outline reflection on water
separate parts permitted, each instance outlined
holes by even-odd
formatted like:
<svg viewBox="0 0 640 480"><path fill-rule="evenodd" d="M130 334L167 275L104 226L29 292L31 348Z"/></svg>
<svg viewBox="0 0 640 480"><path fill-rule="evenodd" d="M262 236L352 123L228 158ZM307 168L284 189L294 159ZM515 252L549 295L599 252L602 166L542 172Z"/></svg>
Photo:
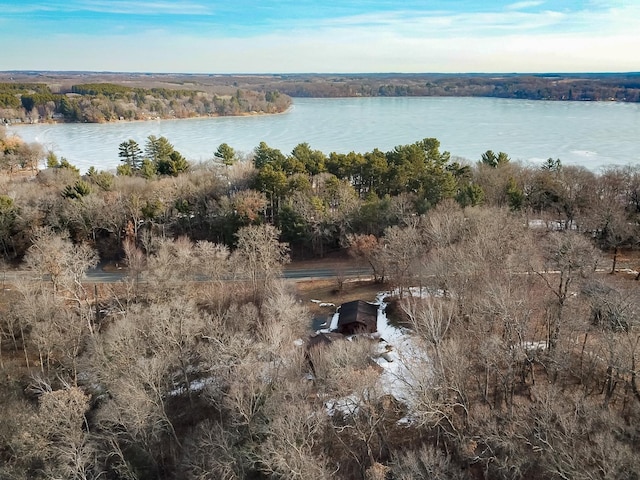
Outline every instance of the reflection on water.
<svg viewBox="0 0 640 480"><path fill-rule="evenodd" d="M293 106L286 114L268 116L232 117L101 124L71 124L12 126L9 131L19 134L27 141L37 141L85 171L90 165L102 169L113 169L119 164L118 144L131 138L143 145L148 135L165 136L191 161L197 162L213 158L213 153L221 143L226 142L238 151L248 153L262 141L288 154L298 143L306 142L325 153L354 151L363 153L378 148L386 152L397 145L412 143L426 137L439 138L442 149L450 151L452 155L475 161L488 149L507 152L513 160L540 161L549 158L560 158L564 164L579 164L595 170L604 165L640 163L640 105L609 102L556 102L477 98L404 97L394 98L296 99Z"/></svg>

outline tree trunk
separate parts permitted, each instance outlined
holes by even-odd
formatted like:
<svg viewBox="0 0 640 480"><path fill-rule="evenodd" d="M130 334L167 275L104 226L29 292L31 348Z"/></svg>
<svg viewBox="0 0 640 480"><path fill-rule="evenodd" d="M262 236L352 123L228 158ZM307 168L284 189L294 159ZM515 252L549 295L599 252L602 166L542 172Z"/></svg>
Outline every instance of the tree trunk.
<svg viewBox="0 0 640 480"><path fill-rule="evenodd" d="M640 403L640 390L637 384L637 375L636 366L635 355L632 356L631 380L631 384L632 390L636 398Z"/></svg>
<svg viewBox="0 0 640 480"><path fill-rule="evenodd" d="M584 338L584 339L581 350L580 361L580 378L581 384L583 381L583 369L584 355L587 341L588 333L585 333Z"/></svg>
<svg viewBox="0 0 640 480"><path fill-rule="evenodd" d="M610 402L618 382L614 380L614 369L611 365L607 369L606 375L607 377L605 385L606 392L605 393L605 398L603 407L608 408Z"/></svg>

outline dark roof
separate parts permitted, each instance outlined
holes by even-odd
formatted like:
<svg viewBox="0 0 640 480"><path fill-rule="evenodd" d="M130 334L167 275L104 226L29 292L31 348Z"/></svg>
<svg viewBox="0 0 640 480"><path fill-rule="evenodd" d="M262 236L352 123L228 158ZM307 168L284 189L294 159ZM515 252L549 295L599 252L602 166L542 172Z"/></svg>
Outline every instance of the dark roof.
<svg viewBox="0 0 640 480"><path fill-rule="evenodd" d="M361 332L372 333L377 331L377 316L378 306L361 300L349 302L342 304L339 308L339 314L337 331L344 334L351 334Z"/></svg>

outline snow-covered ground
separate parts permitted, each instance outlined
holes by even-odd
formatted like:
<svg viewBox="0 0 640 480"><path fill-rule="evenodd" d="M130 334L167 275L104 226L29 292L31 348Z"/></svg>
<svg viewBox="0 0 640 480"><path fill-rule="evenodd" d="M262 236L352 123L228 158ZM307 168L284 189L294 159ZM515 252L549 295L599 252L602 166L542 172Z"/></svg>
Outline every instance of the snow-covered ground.
<svg viewBox="0 0 640 480"><path fill-rule="evenodd" d="M431 362L425 349L409 330L391 325L386 314L386 304L383 299L399 294L397 292L380 292L373 303L378 305L377 318L377 332L370 336L380 341L376 344L376 353L374 360L381 369L376 390L383 394L392 395L395 399L404 403L409 407L413 404L412 395L413 387L424 382L424 377L430 375ZM346 397L341 399L333 399L326 402L327 411L331 416L337 409L343 413L354 413L357 409L357 402L355 398ZM410 289L410 295L423 297L431 295L439 295L443 292L429 292L423 289ZM337 330L339 315L337 311L332 318L329 328L318 331L324 333Z"/></svg>
<svg viewBox="0 0 640 480"><path fill-rule="evenodd" d="M384 299L394 294L394 292L382 292L377 295L375 302L379 305L377 319L377 336L382 340L378 345L380 355L375 359L377 364L383 369L379 379L381 390L409 406L413 404L411 391L419 382L418 378L424 378L425 374L430 374L431 364L428 354L423 346L413 337L408 329L396 327L390 324L386 314L386 305ZM430 295L426 290L411 289L410 294L417 296L425 296Z"/></svg>

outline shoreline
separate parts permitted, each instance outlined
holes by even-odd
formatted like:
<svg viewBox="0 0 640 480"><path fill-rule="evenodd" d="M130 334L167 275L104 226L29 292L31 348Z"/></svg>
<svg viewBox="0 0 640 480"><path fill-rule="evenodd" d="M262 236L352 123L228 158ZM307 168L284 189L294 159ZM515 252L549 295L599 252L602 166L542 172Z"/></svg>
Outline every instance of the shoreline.
<svg viewBox="0 0 640 480"><path fill-rule="evenodd" d="M70 124L68 125L82 124L104 125L137 123L154 122L177 120L194 120L203 119L226 118L248 117L267 116L275 116L285 114L289 112L293 106L293 102L285 111L273 113L261 112L252 112L235 115L202 115L186 117L158 117L154 118L129 120L123 119L101 122L76 122L56 121L52 119L44 121L32 122L10 122L8 123L2 122L2 126L6 128L14 126L61 125Z"/></svg>
<svg viewBox="0 0 640 480"><path fill-rule="evenodd" d="M298 97L290 97L292 101L289 107L285 110L281 112L270 113L264 112L256 112L242 113L235 115L199 115L187 117L160 117L144 119L138 119L130 120L122 119L100 122L75 122L57 121L53 119L35 122L2 122L1 126L8 127L15 125L23 126L36 125L92 124L101 125L124 123L131 123L157 121L178 120L187 120L217 118L229 118L263 116L276 116L286 114L291 110L295 103L295 98L312 99L322 99L329 100L333 99L400 98L406 99L417 98L478 98L541 102L564 103L589 103L604 104L608 103L625 104L637 104L640 102L632 102L621 100L617 100L612 98L599 100L579 99L536 99L509 97L474 95L411 95L369 96L351 95L349 96L335 96L326 97L320 96Z"/></svg>

